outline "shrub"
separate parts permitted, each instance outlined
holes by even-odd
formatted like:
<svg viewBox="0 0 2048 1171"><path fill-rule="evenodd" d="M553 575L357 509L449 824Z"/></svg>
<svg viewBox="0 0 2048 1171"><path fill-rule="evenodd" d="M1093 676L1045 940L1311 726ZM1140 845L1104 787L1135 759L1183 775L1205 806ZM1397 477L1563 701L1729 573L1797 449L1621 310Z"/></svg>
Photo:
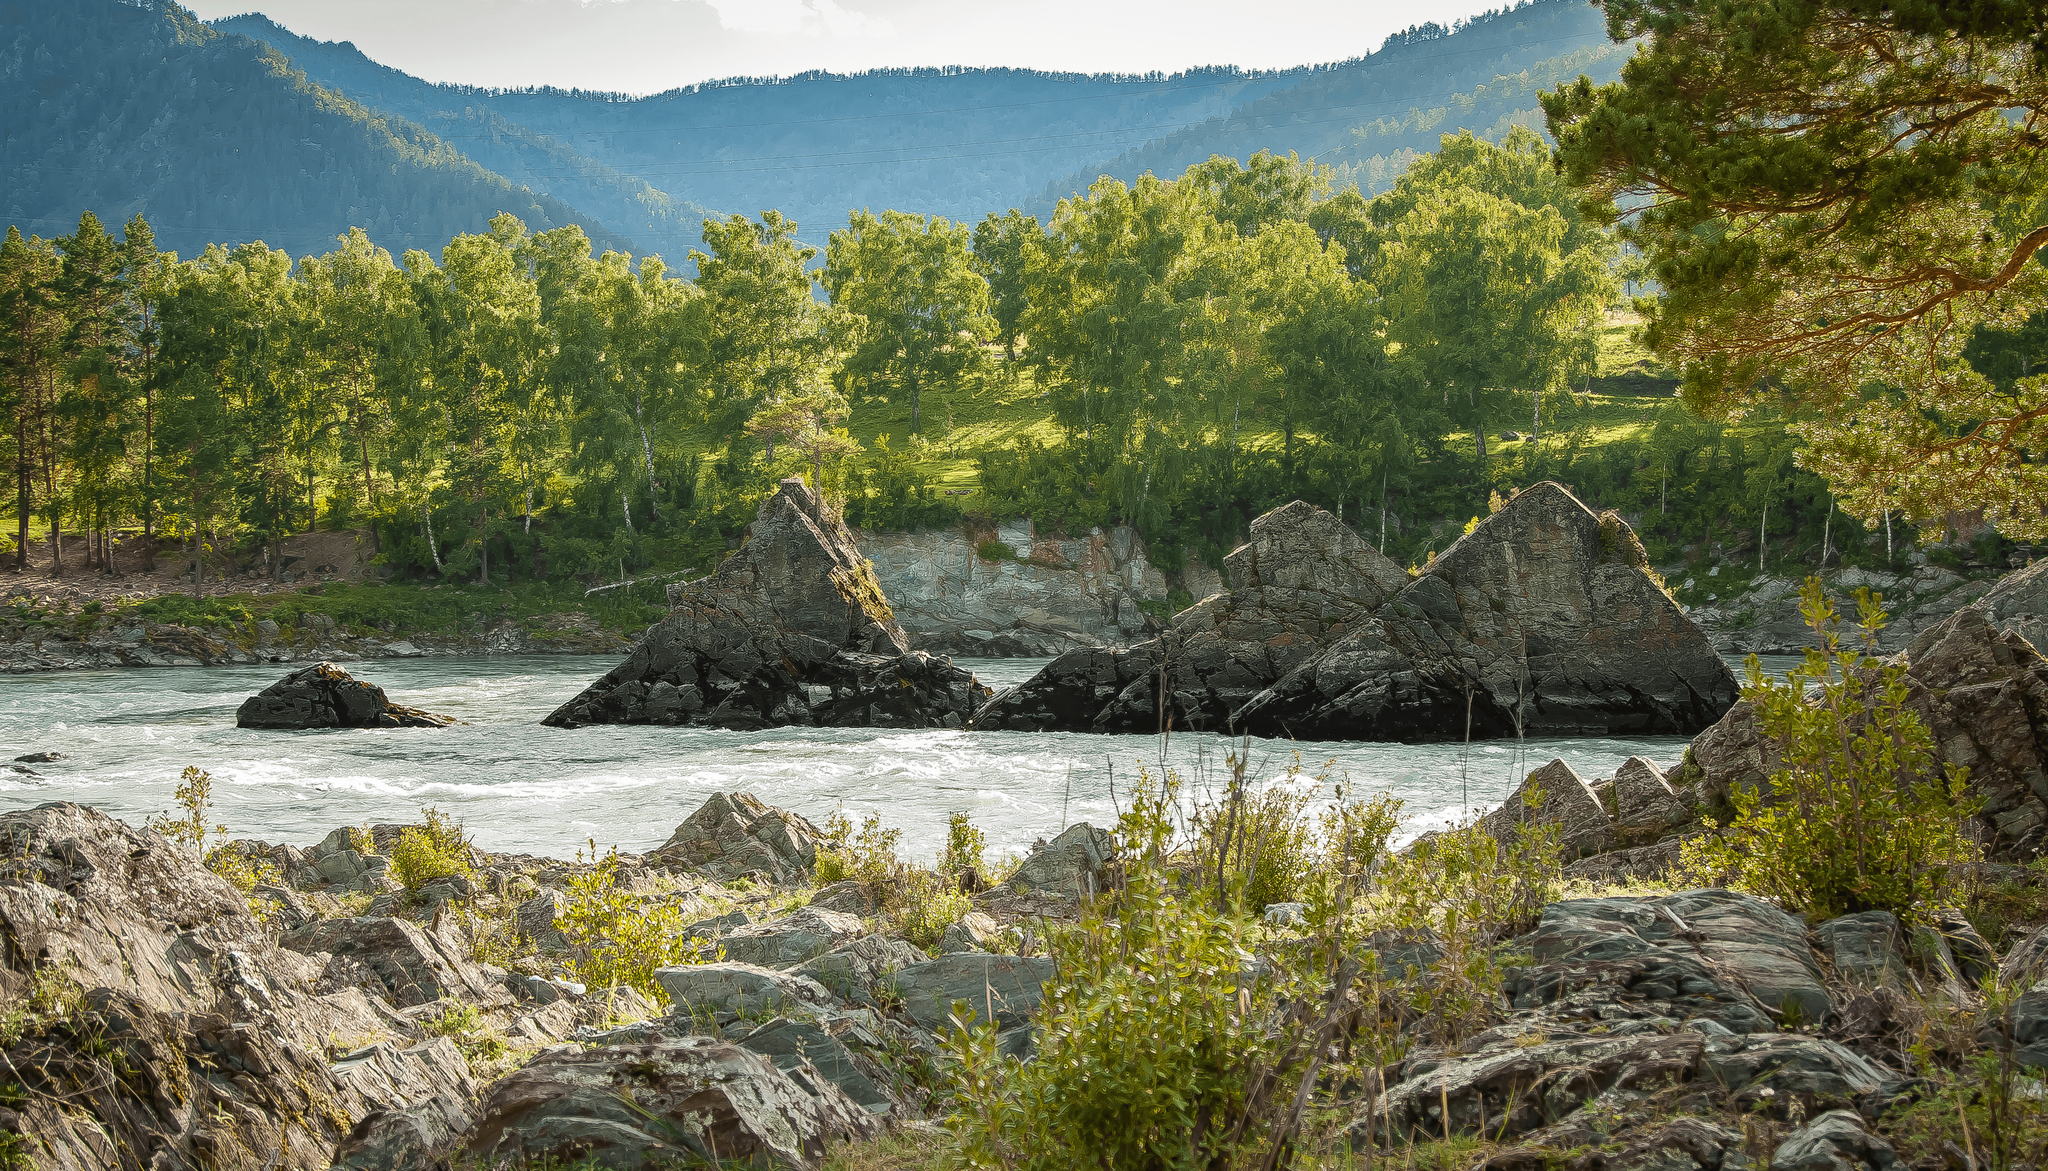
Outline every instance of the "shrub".
<svg viewBox="0 0 2048 1171"><path fill-rule="evenodd" d="M1331 1109L1330 1095L1365 1080L1360 1066L1336 1065L1343 1052L1386 1056L1380 1014L1360 1014L1352 987L1371 962L1342 945L1349 888L1327 873L1304 885L1308 911L1304 933L1272 938L1238 898L1187 897L1180 878L1185 864L1215 874L1214 858L1176 847L1170 819L1179 807L1177 778L1170 773L1156 782L1143 773L1131 807L1118 821L1123 888L1089 904L1075 928L1050 937L1056 971L1043 988L1038 1054L1026 1065L998 1056L994 1026L958 1027L948 1040L961 1072L952 1129L965 1166L1038 1171L1093 1165L1138 1171L1195 1168L1224 1171L1281 1165L1284 1152L1308 1149L1305 1128L1349 1113ZM1198 827L1190 844L1221 841Z"/></svg>
<svg viewBox="0 0 2048 1171"><path fill-rule="evenodd" d="M676 902L644 903L620 882L620 858L615 846L599 859L592 840L588 857L579 849L578 863L590 862L590 869L571 877L565 886L569 905L558 924L571 946L571 966L579 980L594 988L629 986L664 1005L669 999L653 976L657 968L696 961L705 941L683 934L684 920Z"/></svg>
<svg viewBox="0 0 2048 1171"><path fill-rule="evenodd" d="M421 823L405 827L391 854L392 870L408 894L415 894L429 882L472 873L468 842L462 825L431 807L423 808Z"/></svg>
<svg viewBox="0 0 2048 1171"><path fill-rule="evenodd" d="M0 1050L11 1048L23 1038L70 1019L82 1010L83 989L59 963L45 962L34 969L22 994L0 1011Z"/></svg>
<svg viewBox="0 0 2048 1171"><path fill-rule="evenodd" d="M279 870L267 860L246 854L224 841L228 832L224 824L210 824L211 774L195 766L185 767L173 796L182 813L175 817L164 811L145 820L145 828L200 851L204 865L236 888L244 897L252 895L258 885L277 885L283 880ZM252 900L249 909L261 917L266 911ZM209 849L208 838L218 843Z"/></svg>
<svg viewBox="0 0 2048 1171"><path fill-rule="evenodd" d="M1254 914L1272 903L1295 901L1316 860L1316 844L1311 825L1304 815L1310 798L1299 786L1303 769L1297 757L1280 781L1258 790L1248 777L1248 757L1234 751L1228 758L1231 775L1223 797L1215 806L1197 806L1194 815L1194 851L1204 860L1202 881L1216 891L1219 908L1235 902ZM1312 778L1319 783L1328 780L1327 773Z"/></svg>
<svg viewBox="0 0 2048 1171"><path fill-rule="evenodd" d="M814 872L815 881L822 884L851 879L861 882L879 897L886 896L888 886L900 876L905 867L896 854L902 831L883 827L878 814L868 814L857 830L841 811L836 811L826 819L823 840L818 849Z"/></svg>
<svg viewBox="0 0 2048 1171"><path fill-rule="evenodd" d="M978 558L987 561L996 562L1016 560L1016 553L1013 547L999 540L990 539L979 543L976 550Z"/></svg>
<svg viewBox="0 0 2048 1171"><path fill-rule="evenodd" d="M890 888L891 896L885 901L895 928L908 941L921 948L930 949L940 942L947 928L974 908L971 899L961 891L951 877L922 870L911 870Z"/></svg>
<svg viewBox="0 0 2048 1171"><path fill-rule="evenodd" d="M958 884L963 876L971 872L977 882L985 883L988 877L985 859L986 841L984 832L972 825L968 813L956 812L949 815L947 843L939 858L937 872L950 883Z"/></svg>
<svg viewBox="0 0 2048 1171"><path fill-rule="evenodd" d="M1966 791L1967 770L1937 760L1933 735L1906 705L1908 694L1903 665L1881 663L1843 646L1839 620L1817 577L1808 579L1801 592L1801 614L1822 643L1780 681L1770 680L1751 655L1744 690L1763 732L1777 741L1784 766L1769 777L1769 786L1730 793L1735 817L1725 828L1708 819L1708 832L1684 843L1680 865L1694 879L1721 879L1818 920L1861 911L1888 910L1906 919L1947 892L1952 867L1975 860L1977 852L1963 825L1975 805ZM1886 619L1878 595L1858 590L1859 625L1865 647L1873 647Z"/></svg>

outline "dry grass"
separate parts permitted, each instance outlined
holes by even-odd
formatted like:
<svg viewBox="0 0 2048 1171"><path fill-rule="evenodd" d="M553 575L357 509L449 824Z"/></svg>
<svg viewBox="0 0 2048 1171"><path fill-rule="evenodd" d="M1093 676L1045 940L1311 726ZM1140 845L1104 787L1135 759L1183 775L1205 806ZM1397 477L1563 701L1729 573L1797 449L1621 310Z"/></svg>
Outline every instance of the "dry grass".
<svg viewBox="0 0 2048 1171"><path fill-rule="evenodd" d="M905 1130L869 1141L839 1144L829 1150L820 1171L944 1171L955 1166L948 1136L942 1133L919 1130Z"/></svg>

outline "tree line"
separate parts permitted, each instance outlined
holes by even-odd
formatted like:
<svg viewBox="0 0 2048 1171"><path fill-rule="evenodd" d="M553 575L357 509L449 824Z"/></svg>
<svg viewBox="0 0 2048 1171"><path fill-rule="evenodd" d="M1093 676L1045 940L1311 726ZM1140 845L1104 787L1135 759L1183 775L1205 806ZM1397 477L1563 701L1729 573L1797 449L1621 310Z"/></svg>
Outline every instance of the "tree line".
<svg viewBox="0 0 2048 1171"><path fill-rule="evenodd" d="M774 475L801 471L842 497L856 524L907 524L934 515L933 492L907 451L864 450L843 425L856 402L906 405L913 434L969 380L1006 379L1042 400L1059 434L989 446L978 454L985 503L1080 524L1129 522L1154 531L1208 524L1221 540L1275 497L1306 493L1358 512L1425 478L1483 481L1496 428L1544 432L1559 400L1593 371L1604 313L1619 293L1611 233L1582 217L1540 138L1518 129L1497 145L1460 133L1375 199L1333 188L1329 171L1291 158L1211 159L1174 180L1102 181L1043 221L1014 211L972 225L896 211L853 213L819 258L780 214L707 220L686 280L655 257L596 254L577 226L532 233L509 214L441 249L393 257L357 229L326 254L298 259L257 242L184 259L158 251L139 217L116 239L92 214L55 241L9 234L0 251L0 387L22 564L34 516L61 560L63 532L84 533L87 566L106 564L104 534L127 526L196 551L262 547L273 571L280 539L317 523L370 526L390 563L444 577L604 570L658 558L659 547L733 537Z"/></svg>

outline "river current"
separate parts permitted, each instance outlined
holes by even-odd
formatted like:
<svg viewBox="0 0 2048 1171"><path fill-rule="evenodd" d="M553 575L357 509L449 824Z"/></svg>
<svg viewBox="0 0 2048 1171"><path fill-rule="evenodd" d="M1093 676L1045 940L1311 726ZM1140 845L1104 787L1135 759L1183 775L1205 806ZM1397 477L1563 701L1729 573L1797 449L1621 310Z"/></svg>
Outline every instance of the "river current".
<svg viewBox="0 0 2048 1171"><path fill-rule="evenodd" d="M309 845L338 825L410 821L428 804L462 819L481 848L569 857L590 841L636 852L659 846L712 792L740 790L818 820L839 807L856 820L871 812L901 831L905 853L930 860L943 843L947 813L965 810L985 832L994 853L1021 852L1074 821L1111 824L1141 765L1158 769L1163 749L1157 736L789 728L750 733L669 727L546 728L538 721L616 663L614 658L537 656L398 660L352 665L399 702L467 720L449 729L257 732L234 727L235 707L283 674L278 666L73 672L0 676L0 762L28 752L61 751L68 760L31 766L40 779L0 770L0 812L53 801L78 801L134 823L169 806L181 769L197 765L214 776L215 817L236 837ZM1529 770L1560 756L1590 780L1638 753L1667 766L1681 757L1686 739L1667 736L1438 744L1250 742L1255 775L1278 783L1296 754L1312 771L1323 766L1354 795L1389 792L1403 799L1409 834L1500 802ZM1163 747L1164 759L1198 789L1219 782L1231 741L1182 732ZM959 660L996 688L1027 679L1045 660Z"/></svg>

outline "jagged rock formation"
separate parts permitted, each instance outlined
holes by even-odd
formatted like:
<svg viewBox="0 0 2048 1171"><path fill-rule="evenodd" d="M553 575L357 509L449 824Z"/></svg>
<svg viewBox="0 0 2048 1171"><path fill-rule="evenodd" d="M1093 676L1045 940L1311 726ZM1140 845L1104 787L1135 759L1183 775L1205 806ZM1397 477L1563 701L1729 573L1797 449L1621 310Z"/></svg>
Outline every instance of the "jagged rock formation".
<svg viewBox="0 0 2048 1171"><path fill-rule="evenodd" d="M1325 511L1298 500L1252 521L1249 541L1225 558L1229 590L1207 597L1177 615L1164 635L1122 651L1091 647L1062 654L1030 680L998 697L975 717L979 728L1152 733L1170 716L1176 728L1222 729L1240 706L1354 628L1407 581L1405 573ZM1162 671L1169 693L1163 705L1159 696Z"/></svg>
<svg viewBox="0 0 2048 1171"><path fill-rule="evenodd" d="M300 730L324 728L358 728L446 727L460 722L453 718L391 703L381 687L352 677L346 670L329 661L298 670L243 702L237 712L237 727L276 730Z"/></svg>
<svg viewBox="0 0 2048 1171"><path fill-rule="evenodd" d="M763 504L746 544L707 578L671 591L671 614L650 630L627 660L543 721L562 728L596 724L701 724L744 730L790 725L916 727L961 726L989 692L947 659L910 651L881 591L846 528L799 479L787 479Z"/></svg>
<svg viewBox="0 0 2048 1171"><path fill-rule="evenodd" d="M1000 696L975 716L979 727L1027 730L1156 731L1164 724L1305 739L1430 740L1464 736L1487 738L1531 734L1686 734L1708 726L1737 700L1736 681L1706 639L1646 571L1646 559L1630 528L1612 513L1598 517L1558 484L1544 483L1520 493L1412 580L1322 510L1297 502L1254 521L1251 541L1229 557L1233 590L1181 613L1165 636L1122 653L1091 650L1062 655L1032 680Z"/></svg>

